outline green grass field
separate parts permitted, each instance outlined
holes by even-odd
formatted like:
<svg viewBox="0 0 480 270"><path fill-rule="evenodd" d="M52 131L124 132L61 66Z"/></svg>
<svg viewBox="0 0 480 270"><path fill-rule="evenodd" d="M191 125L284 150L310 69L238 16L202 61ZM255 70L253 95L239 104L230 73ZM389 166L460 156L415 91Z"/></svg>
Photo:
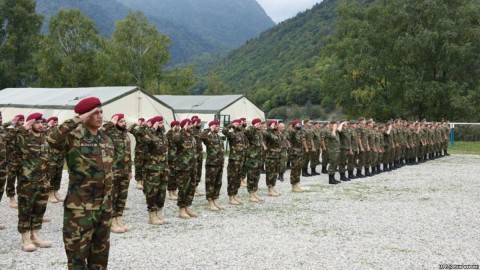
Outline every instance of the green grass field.
<svg viewBox="0 0 480 270"><path fill-rule="evenodd" d="M480 142L467 142L457 141L459 142L455 142L453 148L450 144L449 147L448 152L451 154L473 154L480 155Z"/></svg>

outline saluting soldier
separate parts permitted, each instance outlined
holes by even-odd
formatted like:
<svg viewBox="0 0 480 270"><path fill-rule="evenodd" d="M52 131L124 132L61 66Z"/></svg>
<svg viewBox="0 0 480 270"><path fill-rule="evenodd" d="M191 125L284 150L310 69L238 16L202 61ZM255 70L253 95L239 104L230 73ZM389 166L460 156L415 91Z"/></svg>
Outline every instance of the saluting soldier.
<svg viewBox="0 0 480 270"><path fill-rule="evenodd" d="M6 141L7 167L7 176L6 193L9 200L9 206L12 208L18 208L18 204L15 198L15 186L16 180L20 175L20 159L16 150L17 145L16 136L11 136L12 132L7 132L6 137L5 136ZM18 114L13 118L16 119L16 123L9 123L8 129L15 129L23 125L25 119L23 114Z"/></svg>
<svg viewBox="0 0 480 270"><path fill-rule="evenodd" d="M137 181L136 189L143 190L144 166L144 161L145 163L144 156L145 150L143 138L142 137L137 135L134 131L134 129L138 126L146 125L145 119L143 118L139 118L137 122L129 127L128 130L135 138L135 144L136 142L134 153L135 180Z"/></svg>
<svg viewBox="0 0 480 270"><path fill-rule="evenodd" d="M347 123L345 119L341 122L345 123L341 131L338 132L340 141L340 151L338 159L338 170L340 174L340 180L343 181L350 181L350 179L346 177L347 164L348 156L353 154L353 152L351 144L351 133L348 127L348 121Z"/></svg>
<svg viewBox="0 0 480 270"><path fill-rule="evenodd" d="M356 128L358 123L354 120L350 120L349 123L349 129L351 137L350 139L351 141L351 150L352 150L347 157L347 164L348 178L351 179L355 179L356 177L353 170L357 168L357 163L359 152L358 142L359 138Z"/></svg>
<svg viewBox="0 0 480 270"><path fill-rule="evenodd" d="M335 121L331 120L328 126L329 132L327 132L325 136L325 140L329 154L329 163L327 168L329 177L329 184L339 184L340 182L335 179L335 173L338 167L338 162L340 150L340 140L338 132L342 132L343 126L345 122L342 122L339 126Z"/></svg>
<svg viewBox="0 0 480 270"><path fill-rule="evenodd" d="M264 200L257 193L258 189L258 185L260 177L260 168L262 160L261 157L264 146L262 143L263 140L261 130L261 119L257 118L254 118L251 123L252 125L245 130L244 132L248 141L248 146L246 155L247 179L247 189L249 193L249 201L254 202L258 202Z"/></svg>
<svg viewBox="0 0 480 270"><path fill-rule="evenodd" d="M307 177L312 176L312 174L308 173L309 162L312 167L312 160L311 156L315 156L316 155L315 150L316 152L313 141L314 133L312 129L312 125L309 119L305 119L307 120L304 120L304 128L303 130L306 141L308 148L308 152L304 153L303 165L303 169L302 176ZM316 164L314 161L313 167L315 168Z"/></svg>
<svg viewBox="0 0 480 270"><path fill-rule="evenodd" d="M6 135L6 130L4 126L2 124L2 115L0 111L0 201L2 200L5 188L7 171L7 165L6 156L7 158L6 149L6 143L5 139ZM5 228L5 226L1 223L1 219L0 222L0 230L6 229Z"/></svg>
<svg viewBox="0 0 480 270"><path fill-rule="evenodd" d="M267 133L265 134L266 140L267 151L266 158L266 182L268 189L267 195L270 196L276 197L281 195L275 188L277 177L282 168L280 163L282 147L282 138L281 133L283 133L285 129L285 125L282 123L278 124L278 127L276 121L269 121L268 126Z"/></svg>
<svg viewBox="0 0 480 270"><path fill-rule="evenodd" d="M50 180L50 186L49 201L53 203L63 202L64 201L61 197L58 192L60 189L63 170L64 164L64 157L63 153L51 147L50 152L50 156L48 173L48 177ZM47 123L47 128L45 134L47 137L51 131L58 125L58 117L53 117L48 118Z"/></svg>
<svg viewBox="0 0 480 270"><path fill-rule="evenodd" d="M201 180L202 173L203 157L203 147L201 141L201 129L202 123L201 119L197 116L193 116L191 119L192 125L193 125L192 129L192 133L195 138L196 142L197 142L195 150L196 150L196 165L195 186L195 196L201 196L205 195L204 193L198 190L198 186Z"/></svg>
<svg viewBox="0 0 480 270"><path fill-rule="evenodd" d="M176 147L172 140L173 136L180 131L180 122L175 120L175 121L170 122L171 129L166 133L166 135L168 142L168 170L169 180L167 185L168 195L169 200L178 200L177 189L177 184L175 171L176 165L177 154Z"/></svg>
<svg viewBox="0 0 480 270"><path fill-rule="evenodd" d="M292 192L303 192L303 190L299 187L301 171L303 163L304 153L309 149L306 143L305 134L302 132L300 122L296 120L292 122L293 129L289 132L288 136L291 146L291 165L290 182L292 186Z"/></svg>

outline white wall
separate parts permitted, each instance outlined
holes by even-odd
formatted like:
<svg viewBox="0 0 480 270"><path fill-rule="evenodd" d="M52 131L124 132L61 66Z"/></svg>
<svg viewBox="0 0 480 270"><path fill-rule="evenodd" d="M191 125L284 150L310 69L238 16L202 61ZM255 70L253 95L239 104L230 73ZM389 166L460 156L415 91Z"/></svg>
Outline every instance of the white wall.
<svg viewBox="0 0 480 270"><path fill-rule="evenodd" d="M263 120L265 120L265 114L251 102L247 99L248 98L243 97L228 107L221 111L222 116L223 115L230 115L230 119L232 120L237 119L243 117L247 118L247 122L249 123L255 118L259 118Z"/></svg>

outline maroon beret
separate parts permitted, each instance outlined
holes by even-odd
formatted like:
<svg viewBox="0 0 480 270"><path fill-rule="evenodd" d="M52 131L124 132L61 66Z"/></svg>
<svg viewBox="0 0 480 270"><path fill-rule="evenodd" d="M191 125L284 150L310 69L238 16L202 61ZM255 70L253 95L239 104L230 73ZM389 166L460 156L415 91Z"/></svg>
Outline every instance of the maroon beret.
<svg viewBox="0 0 480 270"><path fill-rule="evenodd" d="M251 125L254 125L258 123L261 123L261 119L260 118L257 118L253 119L251 123L253 124Z"/></svg>
<svg viewBox="0 0 480 270"><path fill-rule="evenodd" d="M48 121L44 118L41 119L42 123L46 123Z"/></svg>
<svg viewBox="0 0 480 270"><path fill-rule="evenodd" d="M171 127L173 127L181 124L179 123L181 122L174 120L176 121L172 121L170 124Z"/></svg>
<svg viewBox="0 0 480 270"><path fill-rule="evenodd" d="M269 121L267 125L270 126L273 124L277 125L277 121L276 120L273 120Z"/></svg>
<svg viewBox="0 0 480 270"><path fill-rule="evenodd" d="M301 123L297 120L293 120L295 121L292 121L291 125L294 126L298 125L299 124Z"/></svg>
<svg viewBox="0 0 480 270"><path fill-rule="evenodd" d="M199 117L195 115L191 117L191 118L192 123L195 119L199 118Z"/></svg>
<svg viewBox="0 0 480 270"><path fill-rule="evenodd" d="M194 120L190 120L193 121L191 122L196 124L201 123L201 119L197 117L198 118L195 118Z"/></svg>
<svg viewBox="0 0 480 270"><path fill-rule="evenodd" d="M53 116L53 117L48 118L47 121L48 122L52 121L50 120L57 121L58 121L58 117Z"/></svg>
<svg viewBox="0 0 480 270"><path fill-rule="evenodd" d="M246 121L246 119L247 118L243 117L238 120L242 121Z"/></svg>
<svg viewBox="0 0 480 270"><path fill-rule="evenodd" d="M151 118L145 121L148 123L150 122L151 123L153 119L154 118Z"/></svg>
<svg viewBox="0 0 480 270"><path fill-rule="evenodd" d="M182 120L180 124L181 127L183 128L185 125L190 124L191 124L191 120L187 118L187 119Z"/></svg>
<svg viewBox="0 0 480 270"><path fill-rule="evenodd" d="M143 121L141 122L145 121L145 118L139 118L138 120Z"/></svg>
<svg viewBox="0 0 480 270"><path fill-rule="evenodd" d="M221 123L219 121L215 120L210 122L209 122L208 126L210 127L214 125L218 125Z"/></svg>
<svg viewBox="0 0 480 270"><path fill-rule="evenodd" d="M240 123L242 121L240 119L236 119L232 121L232 124L236 123Z"/></svg>
<svg viewBox="0 0 480 270"><path fill-rule="evenodd" d="M18 120L24 120L25 118L23 114L19 114L14 117L18 118Z"/></svg>
<svg viewBox="0 0 480 270"><path fill-rule="evenodd" d="M118 121L119 121L124 118L124 114L123 113L120 113L113 115L112 118L116 116L118 116Z"/></svg>
<svg viewBox="0 0 480 270"><path fill-rule="evenodd" d="M161 116L155 116L157 117L153 117L151 120L152 125L158 122L159 122L163 121L163 117Z"/></svg>
<svg viewBox="0 0 480 270"><path fill-rule="evenodd" d="M101 102L98 98L94 97L90 97L83 99L78 102L74 109L75 113L79 114L80 115L88 112L94 109L99 106L101 106Z"/></svg>
<svg viewBox="0 0 480 270"><path fill-rule="evenodd" d="M41 120L42 118L42 114L37 112L35 113L33 113L28 116L26 120L27 122L33 119L34 120Z"/></svg>

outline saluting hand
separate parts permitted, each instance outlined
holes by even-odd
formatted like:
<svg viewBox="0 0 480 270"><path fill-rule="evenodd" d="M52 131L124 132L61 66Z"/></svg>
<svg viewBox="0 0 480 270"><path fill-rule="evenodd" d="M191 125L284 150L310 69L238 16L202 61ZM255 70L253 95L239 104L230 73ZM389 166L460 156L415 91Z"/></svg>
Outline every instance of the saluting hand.
<svg viewBox="0 0 480 270"><path fill-rule="evenodd" d="M81 115L79 115L79 118L83 121L81 122L86 122L92 115L101 111L101 109L100 108L96 108L92 110Z"/></svg>
<svg viewBox="0 0 480 270"><path fill-rule="evenodd" d="M115 126L118 122L118 115L114 115L111 119L111 121Z"/></svg>
<svg viewBox="0 0 480 270"><path fill-rule="evenodd" d="M29 121L25 122L23 126L26 130L30 130L33 125L36 121L36 119L30 119Z"/></svg>

